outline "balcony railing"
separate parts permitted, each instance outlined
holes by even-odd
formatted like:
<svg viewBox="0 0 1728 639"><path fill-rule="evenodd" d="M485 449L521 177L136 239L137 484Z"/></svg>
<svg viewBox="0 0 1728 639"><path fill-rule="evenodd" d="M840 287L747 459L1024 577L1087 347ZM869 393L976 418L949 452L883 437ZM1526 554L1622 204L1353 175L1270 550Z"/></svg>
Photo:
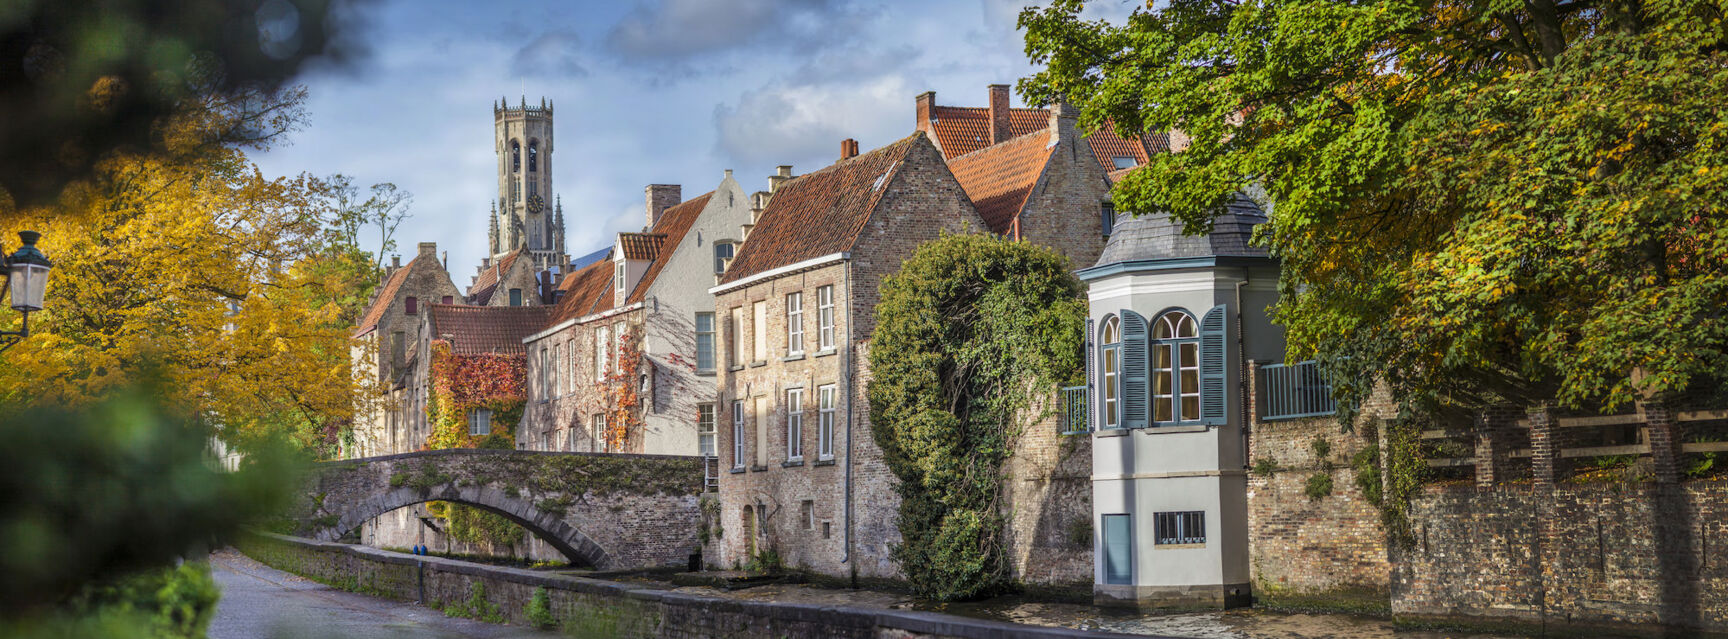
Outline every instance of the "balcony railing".
<svg viewBox="0 0 1728 639"><path fill-rule="evenodd" d="M1061 388L1062 409L1058 426L1060 434L1066 435L1086 433L1090 431L1090 417L1087 396L1088 386L1081 386L1065 387Z"/></svg>
<svg viewBox="0 0 1728 639"><path fill-rule="evenodd" d="M1336 413L1336 405L1332 397L1330 386L1316 361L1311 360L1292 364L1273 364L1260 367L1260 399L1260 418L1264 420L1276 420L1331 415Z"/></svg>

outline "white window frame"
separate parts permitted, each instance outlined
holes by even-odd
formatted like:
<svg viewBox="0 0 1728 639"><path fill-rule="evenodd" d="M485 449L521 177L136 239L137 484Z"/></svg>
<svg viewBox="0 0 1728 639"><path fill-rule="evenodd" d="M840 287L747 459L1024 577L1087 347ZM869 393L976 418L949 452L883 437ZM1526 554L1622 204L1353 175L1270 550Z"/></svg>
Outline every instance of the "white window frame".
<svg viewBox="0 0 1728 639"><path fill-rule="evenodd" d="M694 324L696 336L696 360L698 373L712 373L717 366L716 332L714 323L716 319L714 312L697 312L695 316ZM702 367L702 358L705 353L708 358L708 367ZM703 330L703 319L707 320L707 330ZM703 337L707 337L707 343L704 349Z"/></svg>
<svg viewBox="0 0 1728 639"><path fill-rule="evenodd" d="M786 389L786 462L798 462L803 460L802 449L803 415L802 399L805 389L799 388Z"/></svg>
<svg viewBox="0 0 1728 639"><path fill-rule="evenodd" d="M743 341L743 306L733 306L730 311L729 344L728 352L729 356L728 367L742 367L745 363Z"/></svg>
<svg viewBox="0 0 1728 639"><path fill-rule="evenodd" d="M595 413L590 420L590 427L593 444L592 446L595 452L610 452L608 440L606 436L607 421L605 413Z"/></svg>
<svg viewBox="0 0 1728 639"><path fill-rule="evenodd" d="M480 436L489 435L491 431L491 409L487 408L478 408L469 411L468 419L469 421L469 436Z"/></svg>
<svg viewBox="0 0 1728 639"><path fill-rule="evenodd" d="M817 294L818 300L819 350L831 350L835 348L833 285L825 285L818 288Z"/></svg>
<svg viewBox="0 0 1728 639"><path fill-rule="evenodd" d="M716 430L714 404L710 403L701 403L697 405L698 412L697 429L699 454L705 457L716 457Z"/></svg>
<svg viewBox="0 0 1728 639"><path fill-rule="evenodd" d="M787 349L788 356L795 356L804 354L804 333L802 321L803 315L802 292L793 292L786 295Z"/></svg>
<svg viewBox="0 0 1728 639"><path fill-rule="evenodd" d="M834 429L836 418L837 385L830 384L818 387L819 426L818 443L818 460L825 461L834 459Z"/></svg>
<svg viewBox="0 0 1728 639"><path fill-rule="evenodd" d="M609 334L609 326L601 325L594 328L594 350L595 382L604 382L609 365L608 356L609 349L608 345L610 341Z"/></svg>
<svg viewBox="0 0 1728 639"><path fill-rule="evenodd" d="M1121 427L1121 343L1121 334L1120 319L1113 315L1106 318L1099 330L1101 385L1103 428L1113 429Z"/></svg>
<svg viewBox="0 0 1728 639"><path fill-rule="evenodd" d="M734 468L743 469L746 465L746 435L744 423L744 401L740 400L732 401L733 444Z"/></svg>
<svg viewBox="0 0 1728 639"><path fill-rule="evenodd" d="M1200 419L1199 347L1200 341L1198 320L1185 310L1176 309L1162 313L1153 322L1150 343L1149 379L1151 400L1151 423L1167 425L1199 423ZM1161 403L1170 408L1169 417L1159 419ZM1187 410L1190 399L1193 409L1191 413Z"/></svg>

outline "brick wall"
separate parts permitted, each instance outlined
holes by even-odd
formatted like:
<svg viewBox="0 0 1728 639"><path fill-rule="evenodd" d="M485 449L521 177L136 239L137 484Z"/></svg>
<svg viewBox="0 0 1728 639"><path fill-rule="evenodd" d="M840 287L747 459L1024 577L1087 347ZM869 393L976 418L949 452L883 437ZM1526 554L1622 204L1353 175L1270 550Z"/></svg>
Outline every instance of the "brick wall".
<svg viewBox="0 0 1728 639"><path fill-rule="evenodd" d="M238 541L238 549L262 563L344 589L443 609L468 602L478 583L486 604L511 624L527 625L526 609L537 589L546 590L551 610L565 634L579 637L697 639L740 637L779 637L785 639L1081 639L1125 638L1129 635L1020 625L917 611L864 609L840 606L753 601L672 592L622 583L388 552L357 546L320 542L268 534L250 534Z"/></svg>
<svg viewBox="0 0 1728 639"><path fill-rule="evenodd" d="M1080 137L1073 117L1051 117L1060 139L1020 215L1019 226L1021 239L1054 248L1069 258L1073 269L1094 266L1105 244L1101 205L1110 200L1110 184L1104 170L1098 163L1088 143Z"/></svg>
<svg viewBox="0 0 1728 639"><path fill-rule="evenodd" d="M1015 575L1024 583L1046 586L1068 586L1090 598L1093 579L1092 482L1092 441L1089 435L1059 436L1055 417L1031 425L1016 444L1015 455L1007 464L1006 507L1008 511L1008 552Z"/></svg>

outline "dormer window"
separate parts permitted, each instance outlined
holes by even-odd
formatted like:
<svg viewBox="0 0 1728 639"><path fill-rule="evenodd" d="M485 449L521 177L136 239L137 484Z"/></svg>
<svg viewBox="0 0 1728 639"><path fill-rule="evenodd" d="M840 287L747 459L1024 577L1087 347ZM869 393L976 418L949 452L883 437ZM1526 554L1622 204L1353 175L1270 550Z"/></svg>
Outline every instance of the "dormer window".
<svg viewBox="0 0 1728 639"><path fill-rule="evenodd" d="M513 140L511 143L510 154L511 152L511 168L512 172L520 172L521 168L521 146L519 142Z"/></svg>
<svg viewBox="0 0 1728 639"><path fill-rule="evenodd" d="M1117 170L1132 168L1138 165L1137 159L1132 156L1113 156L1113 164Z"/></svg>
<svg viewBox="0 0 1728 639"><path fill-rule="evenodd" d="M615 291L620 294L624 293L626 274L626 264L622 260L615 263Z"/></svg>
<svg viewBox="0 0 1728 639"><path fill-rule="evenodd" d="M528 159L528 172L533 173L537 172L538 146L537 140L529 142Z"/></svg>

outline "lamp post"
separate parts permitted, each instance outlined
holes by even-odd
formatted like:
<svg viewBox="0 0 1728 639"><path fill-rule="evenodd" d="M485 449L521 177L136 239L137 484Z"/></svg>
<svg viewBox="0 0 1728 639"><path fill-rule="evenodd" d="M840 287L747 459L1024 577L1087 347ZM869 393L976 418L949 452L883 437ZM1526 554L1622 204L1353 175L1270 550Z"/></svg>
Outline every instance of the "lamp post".
<svg viewBox="0 0 1728 639"><path fill-rule="evenodd" d="M52 270L52 263L35 245L41 235L34 231L22 231L18 234L23 245L15 252L7 257L0 248L0 265L8 279L1 292L10 287L10 306L22 314L22 325L19 331L0 331L0 352L5 350L29 334L29 313L42 310L49 272Z"/></svg>

